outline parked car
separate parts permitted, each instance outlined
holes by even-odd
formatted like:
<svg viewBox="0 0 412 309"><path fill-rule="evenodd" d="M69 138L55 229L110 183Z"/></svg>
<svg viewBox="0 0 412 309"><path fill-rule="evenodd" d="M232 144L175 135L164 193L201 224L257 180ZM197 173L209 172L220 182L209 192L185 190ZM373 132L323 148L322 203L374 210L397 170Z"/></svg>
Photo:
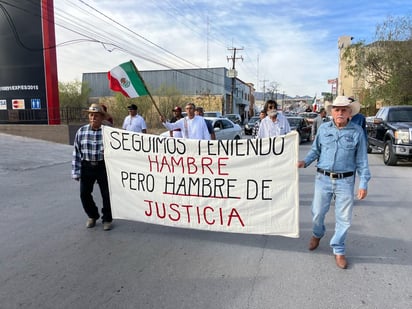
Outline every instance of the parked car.
<svg viewBox="0 0 412 309"><path fill-rule="evenodd" d="M224 117L228 119L237 124L241 125L241 116L238 114L225 114Z"/></svg>
<svg viewBox="0 0 412 309"><path fill-rule="evenodd" d="M218 140L224 140L241 139L242 135L242 129L239 125L234 123L228 119L227 118L213 117L206 117L204 118L212 122L212 125L214 129L217 141ZM167 131L160 134L160 135L164 137L169 137L169 131Z"/></svg>
<svg viewBox="0 0 412 309"><path fill-rule="evenodd" d="M311 134L312 128L312 124L309 123L308 119L305 118L300 116L296 116L292 117L286 117L290 125L291 129L292 130L296 130L299 134L299 143L301 143L304 141L310 141Z"/></svg>
<svg viewBox="0 0 412 309"><path fill-rule="evenodd" d="M368 122L367 128L368 138L368 153L371 153L373 148L383 149L383 161L385 165L397 165L398 160L412 160L412 139L411 135L412 127L412 106L405 105L403 106L385 106L380 108L372 122Z"/></svg>
<svg viewBox="0 0 412 309"><path fill-rule="evenodd" d="M247 135L252 135L253 127L254 129L255 123L261 118L258 116L254 116L249 119L249 121L245 124L244 129L244 134Z"/></svg>
<svg viewBox="0 0 412 309"><path fill-rule="evenodd" d="M365 118L366 122L366 128L367 130L368 126L372 126L374 122L375 116L369 116Z"/></svg>
<svg viewBox="0 0 412 309"><path fill-rule="evenodd" d="M314 112L301 112L303 113L299 113L298 116L305 117L303 118L307 119L310 124L312 124L314 120L318 115L318 113Z"/></svg>
<svg viewBox="0 0 412 309"><path fill-rule="evenodd" d="M226 118L212 117L205 117L205 119L212 121L212 125L214 129L216 135L216 139L219 140L224 140L241 139L242 135L242 131L243 131L240 125L234 123L230 120Z"/></svg>
<svg viewBox="0 0 412 309"><path fill-rule="evenodd" d="M204 115L202 116L207 117L222 117L222 116L221 112L215 111L210 111L208 112L204 112Z"/></svg>

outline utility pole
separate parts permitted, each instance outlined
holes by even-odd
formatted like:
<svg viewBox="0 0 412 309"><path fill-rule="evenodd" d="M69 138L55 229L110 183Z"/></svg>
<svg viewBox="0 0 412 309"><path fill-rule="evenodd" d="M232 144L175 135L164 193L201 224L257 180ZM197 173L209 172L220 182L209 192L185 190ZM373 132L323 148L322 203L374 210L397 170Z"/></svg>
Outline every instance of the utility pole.
<svg viewBox="0 0 412 309"><path fill-rule="evenodd" d="M266 100L265 99L265 89L266 91L265 83L269 81L270 80L262 80L259 82L263 82L263 101L264 105Z"/></svg>
<svg viewBox="0 0 412 309"><path fill-rule="evenodd" d="M243 62L243 58L242 56L238 57L236 57L236 51L239 50L243 50L243 46L242 48L230 48L227 50L233 50L233 56L231 57L227 57L227 61L232 60L232 70L229 70L229 77L232 78L231 96L228 108L227 107L226 113L233 113L234 99L234 91L236 83L236 78L237 74L235 68L235 63L237 59L241 59Z"/></svg>

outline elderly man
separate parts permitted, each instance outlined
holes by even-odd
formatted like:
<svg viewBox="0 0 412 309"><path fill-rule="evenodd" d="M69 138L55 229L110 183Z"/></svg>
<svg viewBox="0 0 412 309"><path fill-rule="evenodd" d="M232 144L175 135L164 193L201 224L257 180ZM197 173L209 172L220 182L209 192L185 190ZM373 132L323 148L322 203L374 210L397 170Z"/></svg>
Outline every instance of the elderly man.
<svg viewBox="0 0 412 309"><path fill-rule="evenodd" d="M89 124L82 126L77 132L75 137L72 164L72 178L77 181L80 181L80 196L83 208L88 217L86 228L95 228L96 222L100 217L99 212L92 195L94 185L96 181L99 186L103 203L102 214L103 228L106 232L112 228L112 217L110 200L107 176L103 153L103 146L102 123L106 118L107 115L103 108L100 104L93 104L84 112L88 112Z"/></svg>
<svg viewBox="0 0 412 309"><path fill-rule="evenodd" d="M333 120L321 125L310 150L303 161L298 161L298 168L308 167L312 162L317 161L317 170L312 208L312 235L309 245L309 250L315 250L319 245L320 240L325 234L325 226L324 221L332 200L335 196L335 232L330 241L330 245L335 256L336 265L343 269L347 268L347 261L345 255L345 241L348 230L351 225L354 199L355 171L359 176L359 189L357 195L358 199L364 199L367 194L367 185L370 178L370 174L366 149L367 145L361 127L350 122L350 117L358 113L360 108L359 104L350 100L344 96L338 96L330 107Z"/></svg>

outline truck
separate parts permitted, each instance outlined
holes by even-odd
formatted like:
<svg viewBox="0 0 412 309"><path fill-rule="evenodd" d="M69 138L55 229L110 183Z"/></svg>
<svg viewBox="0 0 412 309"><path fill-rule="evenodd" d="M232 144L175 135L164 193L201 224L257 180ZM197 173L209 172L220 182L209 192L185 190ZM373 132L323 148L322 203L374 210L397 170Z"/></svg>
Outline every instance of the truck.
<svg viewBox="0 0 412 309"><path fill-rule="evenodd" d="M368 143L368 153L371 153L375 148L383 152L383 161L385 165L392 166L397 165L399 161L404 160L410 161L412 158L412 105L400 105L396 106L385 106L379 109L372 122L367 123Z"/></svg>

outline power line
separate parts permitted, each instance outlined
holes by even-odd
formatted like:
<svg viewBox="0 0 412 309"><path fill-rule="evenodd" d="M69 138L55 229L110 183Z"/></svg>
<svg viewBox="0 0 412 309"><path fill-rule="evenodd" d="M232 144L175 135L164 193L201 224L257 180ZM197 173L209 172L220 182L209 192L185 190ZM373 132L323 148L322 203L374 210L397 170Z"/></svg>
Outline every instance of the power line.
<svg viewBox="0 0 412 309"><path fill-rule="evenodd" d="M234 92L236 81L236 76L237 74L235 69L236 61L237 59L241 59L243 62L243 58L242 56L238 57L236 55L236 51L239 50L243 50L243 48L228 48L228 50L232 50L233 52L233 56L229 57L227 57L227 61L232 60L232 74L230 74L230 76L232 79L231 92L231 96L228 108L227 113L233 113L234 99Z"/></svg>
<svg viewBox="0 0 412 309"><path fill-rule="evenodd" d="M87 42L100 44L107 51L112 52L117 50L163 67L181 72L190 75L190 73L177 69L180 67L185 68L189 67L202 68L187 59L181 57L131 29L123 25L104 13L82 0L78 0L79 5L69 0L64 2L76 11L66 10L62 10L58 7L55 7L55 26L63 29L81 37L59 43L55 46L49 46L45 48L51 48L60 47ZM34 10L29 10L8 1L0 0L0 2L18 9L26 11L27 14L36 14ZM209 73L220 75L215 72L206 70L204 77L194 76L193 77L216 84L215 79L210 77ZM18 33L10 16L9 23L17 42L19 39ZM38 10L40 2L32 0L28 1ZM102 27L96 27L95 21L97 18L101 23L109 25ZM187 20L178 9L176 9L178 14L183 16L183 20ZM194 10L194 17L199 12ZM24 46L24 42L21 42L25 48L31 48L28 46ZM53 10L49 6L46 10ZM132 36L125 34L130 32ZM82 16L78 17L80 11ZM193 31L193 22L191 30ZM86 18L80 17L86 16Z"/></svg>

